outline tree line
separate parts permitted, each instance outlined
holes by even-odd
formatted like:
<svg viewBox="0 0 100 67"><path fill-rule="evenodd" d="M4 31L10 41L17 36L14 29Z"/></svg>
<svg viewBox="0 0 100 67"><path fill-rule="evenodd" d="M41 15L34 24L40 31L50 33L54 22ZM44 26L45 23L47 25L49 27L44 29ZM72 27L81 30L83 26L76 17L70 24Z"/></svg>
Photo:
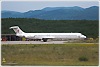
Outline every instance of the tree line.
<svg viewBox="0 0 100 67"><path fill-rule="evenodd" d="M82 34L87 36L88 38L92 37L93 38L97 38L99 35L99 20L84 20L86 19L82 20L45 20L41 19L29 18L30 19L26 18L2 18L1 21L1 34L15 34L15 33L14 31L9 29L9 27L14 26L19 26L24 32L29 33L72 33L70 32L75 33L82 33Z"/></svg>

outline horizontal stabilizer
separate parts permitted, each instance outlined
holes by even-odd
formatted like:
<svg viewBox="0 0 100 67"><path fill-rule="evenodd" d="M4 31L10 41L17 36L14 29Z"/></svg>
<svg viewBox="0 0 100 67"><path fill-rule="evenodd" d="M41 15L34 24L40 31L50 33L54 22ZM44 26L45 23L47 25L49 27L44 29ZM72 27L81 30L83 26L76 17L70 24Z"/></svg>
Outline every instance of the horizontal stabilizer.
<svg viewBox="0 0 100 67"><path fill-rule="evenodd" d="M17 26L13 26L13 27L8 28L10 29L17 29L19 27Z"/></svg>

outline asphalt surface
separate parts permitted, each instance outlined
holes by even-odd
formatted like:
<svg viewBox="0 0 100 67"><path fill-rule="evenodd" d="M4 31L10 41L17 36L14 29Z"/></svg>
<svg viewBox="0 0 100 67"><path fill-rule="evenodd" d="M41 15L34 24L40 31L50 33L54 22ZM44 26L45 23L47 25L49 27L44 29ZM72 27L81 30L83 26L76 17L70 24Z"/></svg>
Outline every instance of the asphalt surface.
<svg viewBox="0 0 100 67"><path fill-rule="evenodd" d="M40 41L1 41L1 44L65 44L63 43L68 41L50 41L46 42Z"/></svg>
<svg viewBox="0 0 100 67"><path fill-rule="evenodd" d="M93 43L63 43L65 42L69 42L67 41L49 41L45 42L41 41L1 41L1 45L6 44L11 44L15 45L16 44L95 44ZM94 43L97 44L99 43Z"/></svg>

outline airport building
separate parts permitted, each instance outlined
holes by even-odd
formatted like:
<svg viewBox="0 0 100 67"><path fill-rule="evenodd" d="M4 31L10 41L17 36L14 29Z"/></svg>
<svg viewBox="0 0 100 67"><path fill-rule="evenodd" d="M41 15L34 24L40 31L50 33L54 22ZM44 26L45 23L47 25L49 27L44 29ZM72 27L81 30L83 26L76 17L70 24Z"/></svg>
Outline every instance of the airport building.
<svg viewBox="0 0 100 67"><path fill-rule="evenodd" d="M24 38L16 36L16 34L1 34L2 41L21 41L26 39Z"/></svg>
<svg viewBox="0 0 100 67"><path fill-rule="evenodd" d="M2 41L40 41L40 39L28 39L23 37L19 37L15 35L17 34L1 34Z"/></svg>

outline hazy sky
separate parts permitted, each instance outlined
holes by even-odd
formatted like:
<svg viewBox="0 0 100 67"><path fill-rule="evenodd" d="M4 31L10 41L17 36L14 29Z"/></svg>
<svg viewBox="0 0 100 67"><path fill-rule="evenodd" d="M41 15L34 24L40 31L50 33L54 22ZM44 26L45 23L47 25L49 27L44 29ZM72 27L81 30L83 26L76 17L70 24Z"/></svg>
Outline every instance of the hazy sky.
<svg viewBox="0 0 100 67"><path fill-rule="evenodd" d="M99 6L99 2L97 1L2 1L1 4L1 10L6 10L15 11L22 12L26 12L30 10L38 10L42 9L46 7L70 7L77 6L81 7L86 8L93 6Z"/></svg>

